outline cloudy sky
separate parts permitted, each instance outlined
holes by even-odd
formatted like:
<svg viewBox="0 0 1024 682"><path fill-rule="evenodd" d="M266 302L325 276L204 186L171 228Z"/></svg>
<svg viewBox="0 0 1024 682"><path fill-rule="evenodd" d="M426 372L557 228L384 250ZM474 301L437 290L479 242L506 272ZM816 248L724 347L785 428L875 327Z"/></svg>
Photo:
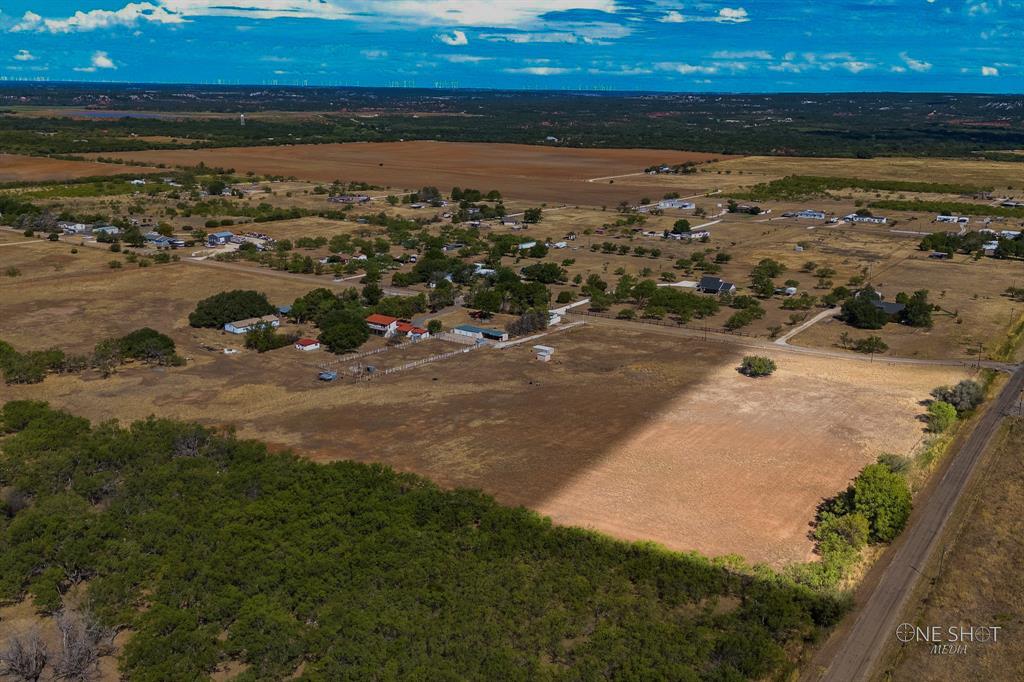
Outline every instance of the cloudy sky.
<svg viewBox="0 0 1024 682"><path fill-rule="evenodd" d="M272 84L706 91L925 91L1024 92L1024 0L737 0L695 3L672 0L213 0L0 0L0 79Z"/></svg>

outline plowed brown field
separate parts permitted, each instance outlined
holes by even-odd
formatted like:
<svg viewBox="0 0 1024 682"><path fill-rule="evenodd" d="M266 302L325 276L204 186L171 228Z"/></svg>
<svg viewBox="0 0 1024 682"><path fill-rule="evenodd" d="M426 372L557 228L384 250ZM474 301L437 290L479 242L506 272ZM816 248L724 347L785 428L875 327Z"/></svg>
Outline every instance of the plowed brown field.
<svg viewBox="0 0 1024 682"><path fill-rule="evenodd" d="M85 161L74 161L0 153L0 182L41 181L49 181L68 180L87 177L116 175L135 172L142 173L156 172L156 168L144 168Z"/></svg>
<svg viewBox="0 0 1024 682"><path fill-rule="evenodd" d="M659 163L679 164L688 161L702 162L726 157L705 153L642 149L583 149L504 144L411 141L388 143L361 143L151 151L114 154L122 158L147 162L190 166L203 162L209 166L328 182L338 179L408 189L432 185L446 191L455 186L498 190L508 197L560 203L615 206L621 200L636 200L650 194L651 188L641 182L644 168Z"/></svg>

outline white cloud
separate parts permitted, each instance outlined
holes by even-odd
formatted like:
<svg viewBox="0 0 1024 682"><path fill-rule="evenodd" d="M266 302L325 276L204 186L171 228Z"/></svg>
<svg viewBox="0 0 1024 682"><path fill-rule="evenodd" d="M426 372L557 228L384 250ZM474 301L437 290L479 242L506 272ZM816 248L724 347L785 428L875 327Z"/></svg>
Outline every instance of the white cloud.
<svg viewBox="0 0 1024 682"><path fill-rule="evenodd" d="M55 34L94 30L119 26L132 26L141 21L160 24L180 24L187 20L183 16L164 7L147 2L128 4L116 11L98 9L85 12L79 10L69 17L63 18L45 18L34 12L28 11L23 15L21 21L11 28L12 32L26 31L47 32Z"/></svg>
<svg viewBox="0 0 1024 682"><path fill-rule="evenodd" d="M684 75L699 74L713 74L718 72L718 66L695 65L686 63L670 62L662 62L655 65L657 69L664 71L673 71Z"/></svg>
<svg viewBox="0 0 1024 682"><path fill-rule="evenodd" d="M736 51L716 51L711 56L716 59L752 59L769 60L773 59L773 55L769 52L762 50Z"/></svg>
<svg viewBox="0 0 1024 682"><path fill-rule="evenodd" d="M520 27L536 24L545 14L575 10L588 10L614 14L618 9L617 0L227 0L223 2L206 0L154 0L127 4L119 10L103 10L79 11L70 17L58 18L45 18L34 12L28 11L11 31L44 31L62 33L132 25L142 22L170 24L183 23L200 16L221 16L257 19L295 18L373 22L389 21L429 26L445 25L459 26Z"/></svg>
<svg viewBox="0 0 1024 682"><path fill-rule="evenodd" d="M20 49L12 58L18 61L31 61L37 58L29 52L29 51L25 49Z"/></svg>
<svg viewBox="0 0 1024 682"><path fill-rule="evenodd" d="M999 71L996 67L990 66L981 66L981 72L982 76L988 77L992 77L999 76Z"/></svg>
<svg viewBox="0 0 1024 682"><path fill-rule="evenodd" d="M930 63L922 60L918 60L909 56L907 52L901 52L899 56L904 62L907 68L916 72L927 72L934 66Z"/></svg>
<svg viewBox="0 0 1024 682"><path fill-rule="evenodd" d="M440 55L441 58L451 63L463 64L478 63L493 60L493 57L489 57L461 54L456 54L452 55Z"/></svg>
<svg viewBox="0 0 1024 682"><path fill-rule="evenodd" d="M543 76L556 75L560 75L572 72L575 70L561 67L535 66L530 67L512 68L503 69L505 73L514 74L522 74Z"/></svg>
<svg viewBox="0 0 1024 682"><path fill-rule="evenodd" d="M721 21L741 23L749 20L747 11L743 8L722 8L719 12L719 20Z"/></svg>
<svg viewBox="0 0 1024 682"><path fill-rule="evenodd" d="M105 51L95 51L91 58L91 66L96 69L116 69L116 66Z"/></svg>
<svg viewBox="0 0 1024 682"><path fill-rule="evenodd" d="M688 15L676 10L670 11L657 20L662 23L712 22L719 23L744 23L750 21L748 12L743 8L733 8L725 7L720 9L716 15Z"/></svg>
<svg viewBox="0 0 1024 682"><path fill-rule="evenodd" d="M875 65L867 62L854 60L852 61L846 61L839 64L841 67L846 69L852 73L857 74L863 71L875 68Z"/></svg>
<svg viewBox="0 0 1024 682"><path fill-rule="evenodd" d="M371 60L382 59L388 57L389 53L385 50L373 49L366 49L368 50L363 50L359 53L364 57Z"/></svg>
<svg viewBox="0 0 1024 682"><path fill-rule="evenodd" d="M464 31L455 30L450 34L441 33L436 36L439 41L450 46L463 46L468 44L468 39Z"/></svg>
<svg viewBox="0 0 1024 682"><path fill-rule="evenodd" d="M907 68L902 66L896 65L895 65L890 68L890 72L891 71L895 73L905 73L907 72Z"/></svg>

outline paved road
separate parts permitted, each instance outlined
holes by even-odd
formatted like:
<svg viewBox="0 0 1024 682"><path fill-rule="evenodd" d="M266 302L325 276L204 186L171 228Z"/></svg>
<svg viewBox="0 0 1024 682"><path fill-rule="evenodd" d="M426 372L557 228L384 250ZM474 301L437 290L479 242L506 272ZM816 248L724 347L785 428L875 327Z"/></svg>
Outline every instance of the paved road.
<svg viewBox="0 0 1024 682"><path fill-rule="evenodd" d="M841 640L827 644L821 655L830 658L822 671L823 662L819 661L808 668L807 679L823 682L852 682L869 679L887 645L893 641L895 631L908 599L937 547L944 528L983 453L987 449L1006 415L1013 413L1024 385L1024 367L1020 367L1014 374L957 453L943 476L899 540L877 585L859 611L851 628L835 633Z"/></svg>
<svg viewBox="0 0 1024 682"><path fill-rule="evenodd" d="M624 329L641 330L645 332L689 338L739 347L768 351L776 351L852 361L870 362L905 365L962 367L967 368L977 368L980 364L974 360L948 359L927 359L891 356L873 356L845 351L777 344L771 341L691 328L663 326L574 313L570 313L566 316L586 320L594 325ZM980 367L1013 373L1018 368L1017 364L992 361L981 361Z"/></svg>

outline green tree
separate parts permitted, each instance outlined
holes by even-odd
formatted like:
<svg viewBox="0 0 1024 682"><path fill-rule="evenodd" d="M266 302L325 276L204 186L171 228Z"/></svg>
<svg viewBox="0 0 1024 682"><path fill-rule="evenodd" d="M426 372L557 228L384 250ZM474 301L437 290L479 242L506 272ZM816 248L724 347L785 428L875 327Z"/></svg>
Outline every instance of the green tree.
<svg viewBox="0 0 1024 682"><path fill-rule="evenodd" d="M539 223L542 219L542 208L529 208L524 211L523 218L523 222L532 224Z"/></svg>
<svg viewBox="0 0 1024 682"><path fill-rule="evenodd" d="M740 369L741 374L751 377L761 377L771 375L777 368L776 363L769 358L762 356L747 356L743 358Z"/></svg>
<svg viewBox="0 0 1024 682"><path fill-rule="evenodd" d="M320 329L319 340L329 351L339 354L355 350L369 339L369 330L364 317L359 311L346 309L335 309L326 315Z"/></svg>
<svg viewBox="0 0 1024 682"><path fill-rule="evenodd" d="M202 300L198 303L194 312L189 315L189 324L194 327L220 327L229 322L268 315L275 312L275 308L269 302L265 294L250 290L234 290L219 293Z"/></svg>
<svg viewBox="0 0 1024 682"><path fill-rule="evenodd" d="M879 542L892 542L905 525L911 510L911 495L906 480L901 476L892 472L883 464L876 463L865 467L855 480L853 486L853 509L869 521L871 540Z"/></svg>
<svg viewBox="0 0 1024 682"><path fill-rule="evenodd" d="M943 401L936 400L930 403L927 409L927 417L929 430L935 433L942 433L949 429L957 420L957 409L952 405Z"/></svg>
<svg viewBox="0 0 1024 682"><path fill-rule="evenodd" d="M906 301L904 309L901 314L901 320L906 324L913 327L930 328L933 326L932 312L932 306L928 301L928 290L920 290L914 292Z"/></svg>

